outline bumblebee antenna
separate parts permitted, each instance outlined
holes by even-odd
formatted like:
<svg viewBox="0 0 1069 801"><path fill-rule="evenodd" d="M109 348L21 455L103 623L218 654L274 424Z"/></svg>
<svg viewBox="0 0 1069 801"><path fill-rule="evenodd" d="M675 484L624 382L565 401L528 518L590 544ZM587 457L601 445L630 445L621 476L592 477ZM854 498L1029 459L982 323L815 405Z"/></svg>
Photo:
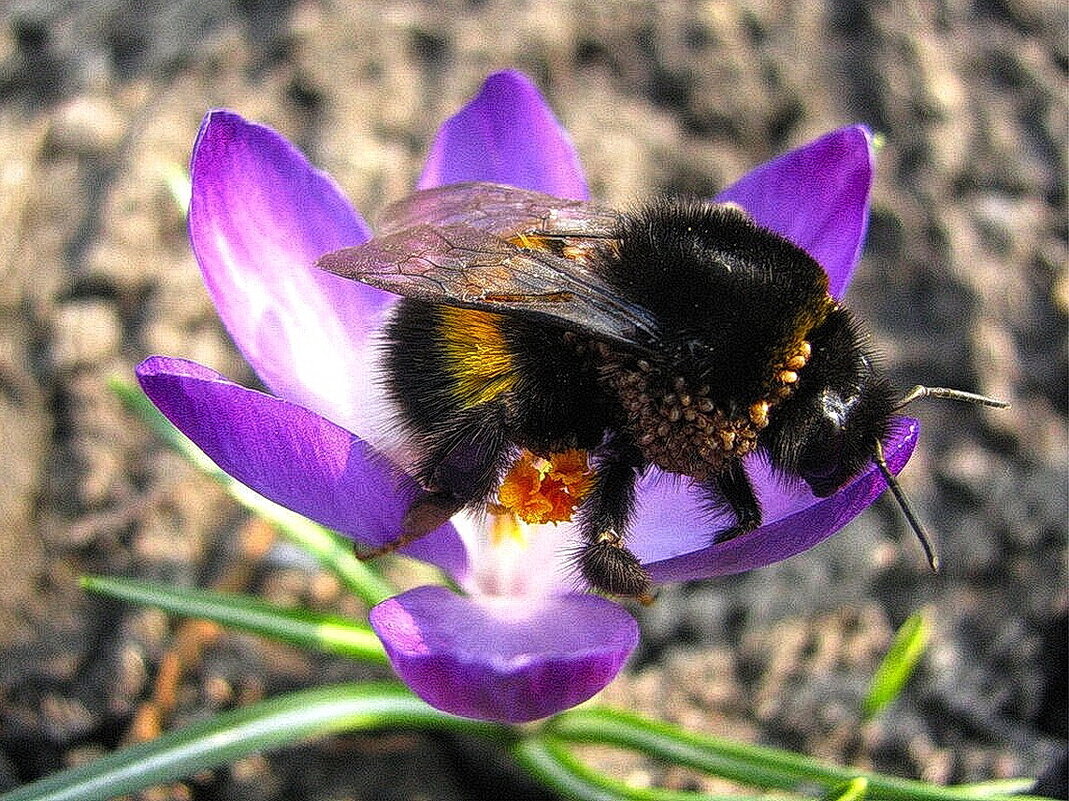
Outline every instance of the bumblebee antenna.
<svg viewBox="0 0 1069 801"><path fill-rule="evenodd" d="M877 437L875 441L874 457L879 468L908 522L922 545L932 571L938 571L940 563L939 557L925 528L920 521L907 497L887 464L881 443ZM1010 403L974 393L942 387L929 387L917 385L907 392L895 406L894 412L919 399L931 397L961 401L993 408L1008 408Z"/></svg>
<svg viewBox="0 0 1069 801"><path fill-rule="evenodd" d="M1010 403L973 393L942 387L929 387L918 385L908 391L893 409L897 411L916 400L923 398L932 397L961 401L994 408L1008 408Z"/></svg>
<svg viewBox="0 0 1069 801"><path fill-rule="evenodd" d="M939 557L925 528L920 521L907 497L887 464L881 442L876 438L875 443L875 461L908 522L920 542L932 571L938 572L940 564Z"/></svg>

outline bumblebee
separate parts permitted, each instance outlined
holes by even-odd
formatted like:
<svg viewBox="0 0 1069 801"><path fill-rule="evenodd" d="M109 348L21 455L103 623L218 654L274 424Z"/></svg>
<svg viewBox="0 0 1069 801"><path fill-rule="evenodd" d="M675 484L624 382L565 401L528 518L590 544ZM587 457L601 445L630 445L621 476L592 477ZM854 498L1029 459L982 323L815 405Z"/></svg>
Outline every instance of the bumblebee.
<svg viewBox="0 0 1069 801"><path fill-rule="evenodd" d="M887 468L879 446L902 402L881 370L854 315L829 293L826 272L804 250L752 221L737 205L659 198L628 213L497 184L461 183L418 192L387 209L379 236L365 244L325 255L320 268L403 296L384 334L386 386L418 455L414 476L423 489L404 519L402 536L389 550L424 535L466 506L485 506L535 523L576 519L583 542L577 565L592 587L614 595L648 597L650 579L626 544L638 477L651 466L693 479L711 510L730 510L735 524L717 536L720 541L754 529L762 523L761 504L743 466L742 456L762 450L778 473L805 481L818 497L832 494L876 459L931 556L927 541Z"/></svg>

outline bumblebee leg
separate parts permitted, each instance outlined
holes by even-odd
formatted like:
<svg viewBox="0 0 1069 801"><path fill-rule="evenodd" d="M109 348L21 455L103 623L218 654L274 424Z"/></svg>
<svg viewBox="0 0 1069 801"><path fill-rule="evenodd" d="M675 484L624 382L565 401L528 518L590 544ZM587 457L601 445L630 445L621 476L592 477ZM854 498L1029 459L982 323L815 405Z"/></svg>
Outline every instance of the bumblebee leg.
<svg viewBox="0 0 1069 801"><path fill-rule="evenodd" d="M482 409L481 414L459 427L457 433L428 448L416 475L426 490L426 494L414 502L405 518L405 529L430 531L468 503L486 498L496 487L509 451L503 420L494 410Z"/></svg>
<svg viewBox="0 0 1069 801"><path fill-rule="evenodd" d="M594 485L580 509L580 530L586 542L579 554L577 560L583 576L592 586L609 594L642 598L650 595L650 578L635 556L624 544L624 536L634 509L637 472L645 462L634 444L609 442L599 455L599 462Z"/></svg>
<svg viewBox="0 0 1069 801"><path fill-rule="evenodd" d="M722 542L748 532L760 526L762 519L761 507L741 460L735 459L729 462L723 471L716 476L708 488L710 498L719 506L727 505L736 517L736 525L717 535L716 542Z"/></svg>
<svg viewBox="0 0 1069 801"><path fill-rule="evenodd" d="M410 505L402 520L401 533L397 538L373 550L359 553L358 558L364 560L390 553L415 541L445 523L464 506L487 497L495 487L508 452L507 441L497 415L485 414L459 428L457 433L432 444L428 443L416 471L416 477L423 489Z"/></svg>
<svg viewBox="0 0 1069 801"><path fill-rule="evenodd" d="M400 536L374 549L356 551L355 556L362 561L368 561L394 552L418 540L448 520L461 506L455 506L450 513L445 503L434 500L429 492L426 496L413 502L402 521L402 532Z"/></svg>
<svg viewBox="0 0 1069 801"><path fill-rule="evenodd" d="M457 434L427 448L416 473L417 477L430 494L455 497L463 503L484 498L494 489L508 451L504 428L494 417L487 416L460 427Z"/></svg>

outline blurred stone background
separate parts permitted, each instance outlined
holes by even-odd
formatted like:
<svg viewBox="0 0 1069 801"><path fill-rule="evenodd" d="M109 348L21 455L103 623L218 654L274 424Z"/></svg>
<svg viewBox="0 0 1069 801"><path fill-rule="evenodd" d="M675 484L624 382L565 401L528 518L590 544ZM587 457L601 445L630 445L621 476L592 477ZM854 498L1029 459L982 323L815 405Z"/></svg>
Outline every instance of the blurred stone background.
<svg viewBox="0 0 1069 801"><path fill-rule="evenodd" d="M714 583L667 588L653 608L640 610L644 647L603 699L699 730L775 744L902 775L957 782L1021 774L1043 776L1045 792L1065 797L1066 707L1066 130L1067 19L1058 0L574 2L333 2L150 0L4 0L0 30L0 454L0 790L220 710L298 687L372 675L368 669L84 595L76 579L88 571L252 592L273 600L361 616L358 603L159 444L122 410L105 385L153 352L195 358L242 382L256 381L225 336L203 289L168 182L184 170L201 117L212 106L227 106L283 132L333 175L368 218L412 187L432 132L496 69L515 66L533 76L574 138L596 197L618 205L659 192L712 193L748 167L839 125L864 121L883 135L868 248L847 300L868 320L896 381L969 388L1012 401L1007 413L932 402L915 407L926 434L902 481L940 538L944 572L933 577L893 503L886 499L829 543L778 566ZM342 737L251 759L145 796L180 799L480 799L505 790L516 798L546 798L479 743L402 732ZM933 645L905 695L876 722L860 726L857 709L874 666L901 620L924 606L934 621ZM693 789L705 780L602 750L589 755L634 781Z"/></svg>

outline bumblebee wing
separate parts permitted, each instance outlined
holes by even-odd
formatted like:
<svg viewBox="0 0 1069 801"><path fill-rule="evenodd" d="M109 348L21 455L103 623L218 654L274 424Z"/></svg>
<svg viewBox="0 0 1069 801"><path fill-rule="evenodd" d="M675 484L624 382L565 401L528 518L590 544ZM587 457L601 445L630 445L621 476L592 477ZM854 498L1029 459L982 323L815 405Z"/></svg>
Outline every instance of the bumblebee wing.
<svg viewBox="0 0 1069 801"><path fill-rule="evenodd" d="M533 233L556 238L612 238L618 228L619 214L611 209L580 201L564 199L541 193L499 184L469 181L417 192L387 208L380 222L379 231L383 234L393 233L422 224L440 226L464 225L508 239L516 234Z"/></svg>
<svg viewBox="0 0 1069 801"><path fill-rule="evenodd" d="M655 337L655 322L647 310L623 300L600 279L587 258L580 255L570 258L535 248L522 247L469 225L436 225L419 224L374 239L362 245L336 251L319 258L318 266L338 275L416 300L524 316L541 320L632 347L647 348Z"/></svg>

